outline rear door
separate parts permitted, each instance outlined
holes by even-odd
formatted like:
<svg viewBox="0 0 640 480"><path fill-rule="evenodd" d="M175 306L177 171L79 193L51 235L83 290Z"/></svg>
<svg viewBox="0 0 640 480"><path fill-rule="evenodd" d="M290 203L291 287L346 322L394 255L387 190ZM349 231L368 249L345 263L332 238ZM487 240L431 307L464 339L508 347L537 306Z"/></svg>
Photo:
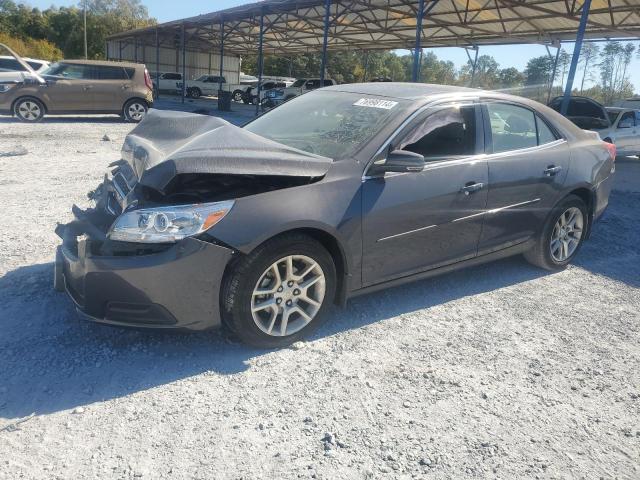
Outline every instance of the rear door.
<svg viewBox="0 0 640 480"><path fill-rule="evenodd" d="M568 144L548 122L527 106L499 101L490 101L483 104L484 121L488 156L489 182L488 202L479 249L479 255L488 253L524 242L536 233L557 200L569 167L570 153Z"/></svg>
<svg viewBox="0 0 640 480"><path fill-rule="evenodd" d="M476 256L487 199L488 169L482 154L483 148L482 124L480 111L475 104L443 104L429 109L391 144L389 150L402 149L423 154L427 163L423 172L398 174L388 173L382 178L365 178L363 184L363 284L369 285L427 270Z"/></svg>
<svg viewBox="0 0 640 480"><path fill-rule="evenodd" d="M116 66L94 66L93 71L92 92L93 92L95 111L120 111L123 107L125 102L130 96L133 89L133 79L130 79L124 67Z"/></svg>

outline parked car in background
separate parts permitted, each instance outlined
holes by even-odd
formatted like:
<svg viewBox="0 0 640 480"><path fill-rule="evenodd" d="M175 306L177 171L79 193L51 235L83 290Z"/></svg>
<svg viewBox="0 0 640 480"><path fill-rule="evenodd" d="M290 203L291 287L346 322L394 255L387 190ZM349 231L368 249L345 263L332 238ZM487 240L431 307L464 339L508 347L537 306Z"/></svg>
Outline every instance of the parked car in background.
<svg viewBox="0 0 640 480"><path fill-rule="evenodd" d="M640 110L631 108L613 107L606 107L592 99L586 97L572 96L569 100L567 117L582 129L595 131L605 141L616 145L618 154L623 155L640 155ZM560 112L563 97L556 97L550 103L550 107Z"/></svg>
<svg viewBox="0 0 640 480"><path fill-rule="evenodd" d="M21 81L4 81L0 73L0 113L12 115L22 121L31 123L40 121L46 114L121 114L127 121L138 122L142 120L153 102L152 84L151 79L144 65L135 63L76 60L65 60L52 64L38 75L34 70L25 75Z"/></svg>
<svg viewBox="0 0 640 480"><path fill-rule="evenodd" d="M218 75L203 75L194 80L187 80L185 93L188 98L199 98L204 95L207 96L216 96L219 90L230 92L233 100L242 100L242 96L247 87L246 85L238 84L231 84L227 82L226 78ZM177 87L178 94L182 93L182 82L178 82Z"/></svg>
<svg viewBox="0 0 640 480"><path fill-rule="evenodd" d="M578 96L570 96L566 117L568 118L579 127L586 130L592 130L605 129L611 126L609 116L604 106L591 98ZM549 106L556 111L560 112L564 96L559 96L550 101Z"/></svg>
<svg viewBox="0 0 640 480"><path fill-rule="evenodd" d="M154 111L124 139L123 160L92 194L96 208L72 210L77 220L56 229L63 242L56 255L54 286L65 291L88 319L112 325L200 330L225 324L245 342L263 347L288 346L318 327L330 303L344 304L347 298L520 253L533 264L549 270L562 270L573 260L607 206L615 168L615 146L601 141L596 133L585 131L547 107L525 98L452 86L390 83L369 83L327 87L298 97L239 128L219 118L182 112Z"/></svg>
<svg viewBox="0 0 640 480"><path fill-rule="evenodd" d="M291 86L284 88L271 90L266 97L276 106L291 99L322 87L334 86L338 83L331 79L325 79L323 85L320 78L299 78Z"/></svg>
<svg viewBox="0 0 640 480"><path fill-rule="evenodd" d="M0 56L0 72L29 72L18 61L17 59L12 56ZM27 63L35 72L41 72L50 66L50 62L43 60L22 57L23 61Z"/></svg>
<svg viewBox="0 0 640 480"><path fill-rule="evenodd" d="M151 72L150 75L153 81L154 89L155 89L161 92L168 92L175 93L178 88L178 84L182 81L182 74L175 72L168 72L160 73L159 78L156 78L157 73Z"/></svg>
<svg viewBox="0 0 640 480"><path fill-rule="evenodd" d="M254 104L262 103L269 98L268 92L275 89L284 89L292 85L295 81L286 81L268 80L264 80L260 87L260 99L258 99L258 85L251 87L247 90L245 103L249 103Z"/></svg>
<svg viewBox="0 0 640 480"><path fill-rule="evenodd" d="M611 107L606 107L607 114L609 115L611 126L605 129L596 130L602 139L615 144L619 155L631 156L632 155L640 155L640 110L627 108Z"/></svg>

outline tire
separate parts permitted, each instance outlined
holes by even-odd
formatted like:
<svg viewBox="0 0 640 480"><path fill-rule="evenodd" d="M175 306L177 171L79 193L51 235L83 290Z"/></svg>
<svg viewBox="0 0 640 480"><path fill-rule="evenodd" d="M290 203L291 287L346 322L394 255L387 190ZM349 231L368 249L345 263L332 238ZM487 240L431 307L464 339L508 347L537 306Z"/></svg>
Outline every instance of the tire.
<svg viewBox="0 0 640 480"><path fill-rule="evenodd" d="M127 101L123 108L123 115L124 119L128 122L134 123L138 123L145 117L148 110L148 106L147 102L141 99L135 98Z"/></svg>
<svg viewBox="0 0 640 480"><path fill-rule="evenodd" d="M244 343L261 348L278 348L292 344L310 333L321 325L327 305L333 302L336 288L336 269L331 255L319 242L305 235L293 233L280 236L266 242L249 255L240 259L226 276L223 284L221 300L224 322ZM287 281L287 258L292 258L290 270L294 273L313 268L294 282L291 275ZM269 293L262 295L256 292L258 287ZM304 284L316 279L305 291ZM269 303L271 308L256 308ZM305 298L312 300L315 304L307 302Z"/></svg>
<svg viewBox="0 0 640 480"><path fill-rule="evenodd" d="M238 102L238 103L243 101L243 97L244 95L242 91L240 90L235 90L232 95L233 101Z"/></svg>
<svg viewBox="0 0 640 480"><path fill-rule="evenodd" d="M190 94L189 96L194 99L197 99L201 97L202 96L202 92L199 88L195 87L191 89L190 90Z"/></svg>
<svg viewBox="0 0 640 480"><path fill-rule="evenodd" d="M17 119L26 123L36 123L42 120L46 111L44 104L38 99L31 97L25 97L17 100L14 104L13 111Z"/></svg>
<svg viewBox="0 0 640 480"><path fill-rule="evenodd" d="M541 233L539 235L533 248L524 254L527 261L534 265L547 270L562 270L574 259L583 244L587 230L589 220L587 208L583 200L575 195L569 195L556 205L547 219ZM565 224L570 224L574 213L577 218L573 227L563 231L562 228L567 228L567 225L561 226L562 218Z"/></svg>

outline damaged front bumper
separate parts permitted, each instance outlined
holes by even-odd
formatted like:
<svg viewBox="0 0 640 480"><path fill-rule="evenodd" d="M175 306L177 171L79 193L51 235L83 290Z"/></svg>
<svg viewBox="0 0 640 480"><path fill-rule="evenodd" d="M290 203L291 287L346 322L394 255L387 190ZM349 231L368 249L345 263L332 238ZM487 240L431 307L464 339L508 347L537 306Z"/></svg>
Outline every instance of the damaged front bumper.
<svg viewBox="0 0 640 480"><path fill-rule="evenodd" d="M75 207L74 212L76 220L66 225L59 225L55 232L64 240L56 254L54 286L58 291L66 291L80 312L90 319L102 323L132 327L172 328L199 330L221 326L220 291L224 271L233 253L231 249L193 238L187 238L174 244L158 246L145 251L142 244L138 250L131 249L104 255L102 245L107 240L103 230L92 221L94 211L83 211Z"/></svg>

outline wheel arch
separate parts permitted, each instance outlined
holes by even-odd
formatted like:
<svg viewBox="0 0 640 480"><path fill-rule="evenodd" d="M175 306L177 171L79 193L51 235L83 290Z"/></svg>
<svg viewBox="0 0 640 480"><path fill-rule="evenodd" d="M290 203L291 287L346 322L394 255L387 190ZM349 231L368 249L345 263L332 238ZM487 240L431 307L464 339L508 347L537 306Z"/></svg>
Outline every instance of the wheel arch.
<svg viewBox="0 0 640 480"><path fill-rule="evenodd" d="M41 103L44 107L45 111L45 114L49 112L49 111L48 107L46 103L43 99L36 97L32 95L24 95L17 98L12 102L11 107L11 111L12 115L14 114L15 110L15 106L20 100L29 99L36 100Z"/></svg>
<svg viewBox="0 0 640 480"><path fill-rule="evenodd" d="M336 269L336 291L334 303L341 305L346 304L347 294L349 287L349 279L351 275L351 270L346 251L339 239L328 231L315 227L297 227L279 232L274 235L264 239L252 249L248 252L241 253L226 266L223 278L226 278L234 267L235 263L243 256L251 253L265 243L279 237L297 233L305 235L317 241L328 251L332 258Z"/></svg>
<svg viewBox="0 0 640 480"><path fill-rule="evenodd" d="M123 113L126 106L130 101L137 100L143 102L146 106L147 104L147 108L151 108L151 106L149 102L144 98L138 95L134 95L126 99L122 105L122 111Z"/></svg>
<svg viewBox="0 0 640 480"><path fill-rule="evenodd" d="M595 206L596 199L594 190L588 186L582 185L571 189L567 191L565 195L558 201L558 203L563 200L570 195L575 195L583 201L587 207L588 220L587 229L585 239L589 238L593 221Z"/></svg>

